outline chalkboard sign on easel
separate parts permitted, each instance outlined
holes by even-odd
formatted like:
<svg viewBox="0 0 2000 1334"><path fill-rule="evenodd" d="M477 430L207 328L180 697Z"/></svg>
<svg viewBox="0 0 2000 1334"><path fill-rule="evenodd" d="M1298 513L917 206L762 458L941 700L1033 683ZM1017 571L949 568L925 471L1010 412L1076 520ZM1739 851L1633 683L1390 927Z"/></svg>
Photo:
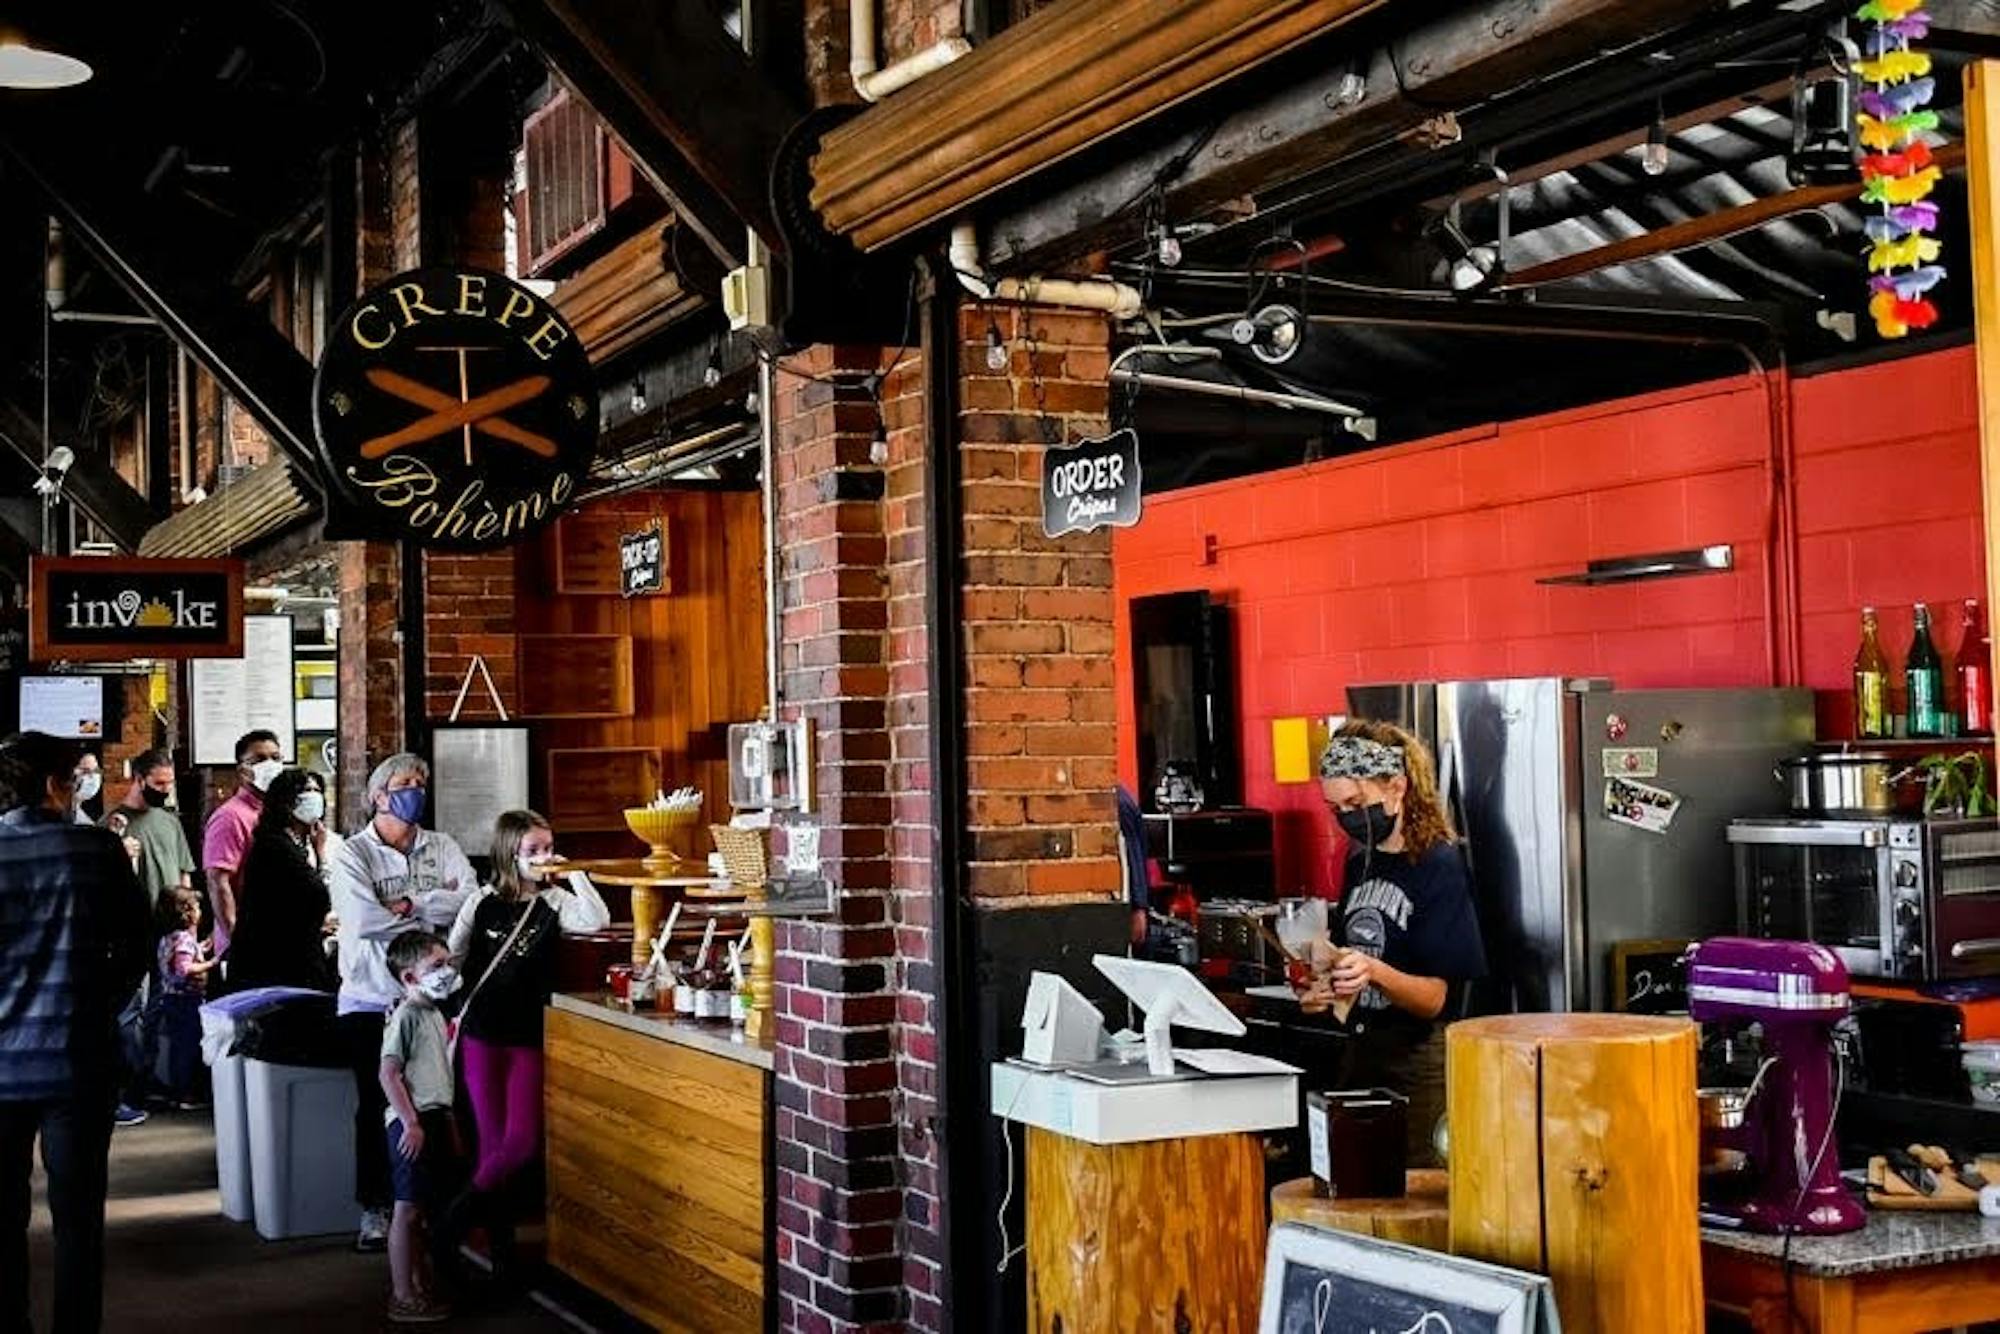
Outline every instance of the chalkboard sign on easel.
<svg viewBox="0 0 2000 1334"><path fill-rule="evenodd" d="M1546 1277L1388 1241L1287 1223L1272 1229L1268 1246L1258 1334L1561 1334L1553 1291Z"/></svg>
<svg viewBox="0 0 2000 1334"><path fill-rule="evenodd" d="M1692 942L1682 939L1620 941L1611 946L1611 1010L1646 1015L1684 1014L1688 1008L1686 954Z"/></svg>

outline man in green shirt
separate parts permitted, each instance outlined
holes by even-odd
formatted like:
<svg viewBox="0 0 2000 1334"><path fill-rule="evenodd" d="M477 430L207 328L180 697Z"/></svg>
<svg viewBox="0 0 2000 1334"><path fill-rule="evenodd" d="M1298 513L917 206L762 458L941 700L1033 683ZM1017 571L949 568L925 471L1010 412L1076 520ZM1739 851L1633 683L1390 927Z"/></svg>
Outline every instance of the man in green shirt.
<svg viewBox="0 0 2000 1334"><path fill-rule="evenodd" d="M175 790L175 771L171 754L162 748L145 752L132 762L133 782L121 806L105 822L121 817L124 823L123 835L137 845L137 874L150 902L156 904L161 894L172 887L189 887L195 866L191 848L178 813L167 806Z"/></svg>

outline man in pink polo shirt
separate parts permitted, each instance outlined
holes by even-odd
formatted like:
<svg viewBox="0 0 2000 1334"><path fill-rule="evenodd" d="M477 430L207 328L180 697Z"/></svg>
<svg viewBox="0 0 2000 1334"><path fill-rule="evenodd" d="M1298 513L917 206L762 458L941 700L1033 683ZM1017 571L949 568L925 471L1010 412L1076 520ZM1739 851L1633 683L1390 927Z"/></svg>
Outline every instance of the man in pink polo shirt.
<svg viewBox="0 0 2000 1334"><path fill-rule="evenodd" d="M248 853L261 810L263 790L283 768L278 739L270 730L254 730L238 738L235 748L239 779L238 790L211 814L204 832L202 856L215 923L214 944L218 955L225 950L236 923L240 869Z"/></svg>

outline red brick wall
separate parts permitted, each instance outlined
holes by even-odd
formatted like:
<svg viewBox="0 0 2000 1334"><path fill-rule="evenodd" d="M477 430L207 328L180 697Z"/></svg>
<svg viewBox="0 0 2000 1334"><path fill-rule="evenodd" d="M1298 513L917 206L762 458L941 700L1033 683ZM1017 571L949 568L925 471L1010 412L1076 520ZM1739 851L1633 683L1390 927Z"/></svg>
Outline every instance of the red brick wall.
<svg viewBox="0 0 2000 1334"><path fill-rule="evenodd" d="M516 709L515 553L509 549L489 553L458 555L429 552L423 557L425 618L426 717L433 720L446 720L475 656L482 657L510 717ZM498 718L483 680L476 675L461 718L468 720Z"/></svg>
<svg viewBox="0 0 2000 1334"><path fill-rule="evenodd" d="M1552 674L1603 675L1629 688L1769 684L1773 613L1764 578L1770 521L1764 468L1772 433L1763 381L1743 378L1584 409L1149 499L1143 522L1116 540L1120 719L1131 729L1126 603L1142 594L1207 588L1235 607L1241 755L1248 803L1279 812L1281 890L1330 887L1333 850L1314 788L1273 783L1269 720L1342 710L1349 682ZM1798 617L1804 683L1824 692L1822 719L1841 720L1862 602L1881 606L1886 645L1899 658L1910 631L1909 603L1984 596L1973 355L1962 349L1794 382L1790 396L1797 455ZM1735 545L1733 574L1591 589L1539 585L1537 577L1580 569L1587 559L1725 542ZM1139 780L1129 739L1120 757L1128 781Z"/></svg>

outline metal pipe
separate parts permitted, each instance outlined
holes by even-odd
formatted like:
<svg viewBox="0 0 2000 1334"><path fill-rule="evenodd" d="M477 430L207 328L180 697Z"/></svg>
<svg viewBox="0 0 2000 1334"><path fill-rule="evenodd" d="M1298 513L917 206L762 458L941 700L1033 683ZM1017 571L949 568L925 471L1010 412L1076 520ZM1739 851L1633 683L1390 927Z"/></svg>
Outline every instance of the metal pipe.
<svg viewBox="0 0 2000 1334"><path fill-rule="evenodd" d="M939 1230L944 1266L939 1285L946 1329L952 1327L957 1294L978 1290L980 1227L955 1204L965 1186L976 1201L983 1159L975 1035L977 964L969 952L964 920L962 834L969 788L964 749L965 718L960 570L962 550L961 476L958 443L960 353L960 293L947 267L931 263L925 284L922 348L925 375L924 574L927 625L928 755L932 844L933 1013L935 1017L937 1101L933 1131L938 1169Z"/></svg>
<svg viewBox="0 0 2000 1334"><path fill-rule="evenodd" d="M763 495L764 554L764 578L766 610L766 677L768 718L775 723L779 719L780 685L779 675L781 620L778 591L777 486L775 463L775 363L770 357L759 359L760 472Z"/></svg>
<svg viewBox="0 0 2000 1334"><path fill-rule="evenodd" d="M951 229L947 263L965 290L980 300L996 300L1018 304L1059 306L1098 310L1120 319L1134 319L1144 311L1142 294L1132 286L1109 279L1064 279L1040 277L989 279L983 270L976 228L970 223L961 222Z"/></svg>
<svg viewBox="0 0 2000 1334"><path fill-rule="evenodd" d="M58 322L74 322L157 327L160 322L150 315L75 311L67 309L57 309L52 312L51 318Z"/></svg>
<svg viewBox="0 0 2000 1334"><path fill-rule="evenodd" d="M1223 384L1186 377L1120 367L1109 377L1114 381L1146 387L1169 389L1295 409L1307 410L1353 419L1366 418L1366 410L1334 401L1234 384Z"/></svg>
<svg viewBox="0 0 2000 1334"><path fill-rule="evenodd" d="M970 52L971 44L962 36L949 37L885 68L880 68L877 53L878 0L852 0L849 6L850 28L850 75L856 91L868 102L876 102L954 62Z"/></svg>

